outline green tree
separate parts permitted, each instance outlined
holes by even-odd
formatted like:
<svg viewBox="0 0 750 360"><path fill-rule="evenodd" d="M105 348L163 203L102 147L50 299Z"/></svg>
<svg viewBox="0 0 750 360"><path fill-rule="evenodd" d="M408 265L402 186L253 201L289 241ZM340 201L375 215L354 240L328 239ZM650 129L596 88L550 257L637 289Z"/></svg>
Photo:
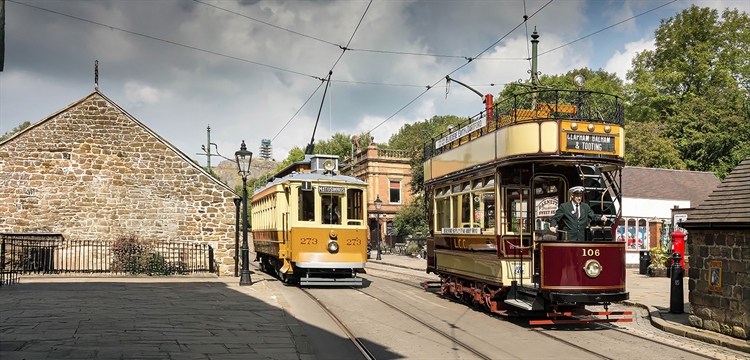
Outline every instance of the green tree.
<svg viewBox="0 0 750 360"><path fill-rule="evenodd" d="M576 90L573 80L575 76L580 74L587 80L583 90L606 93L616 95L624 98L626 92L624 82L614 73L609 73L601 69L597 70L593 70L588 68L581 68L572 70L562 75L541 75L538 87L540 90L547 89L553 89ZM531 91L530 85L529 81L525 81L523 85L514 83L505 87L499 95L500 100L506 98L518 93L522 93Z"/></svg>
<svg viewBox="0 0 750 360"><path fill-rule="evenodd" d="M341 162L347 157L351 155L351 146L352 148L351 136L337 131L329 140L319 140L316 144L314 151L315 154L319 154L338 155Z"/></svg>
<svg viewBox="0 0 750 360"><path fill-rule="evenodd" d="M680 157L679 151L675 148L675 144L668 138L662 135L663 130L659 124L650 122L643 123L639 122L630 122L626 128L625 147L625 157L626 163L630 166L636 166L685 170L686 166Z"/></svg>
<svg viewBox="0 0 750 360"><path fill-rule="evenodd" d="M662 22L655 32L655 50L640 52L633 61L633 68L627 75L632 82L628 89L631 103L626 114L631 122L649 122L659 124L660 135L673 143L688 170L711 171L722 178L750 153L750 61L750 16L737 10L725 10L720 17L717 10L693 6Z"/></svg>
<svg viewBox="0 0 750 360"><path fill-rule="evenodd" d="M305 154L303 149L299 147L295 146L289 151L288 155L280 164L274 172L276 173L282 170L296 162L304 160Z"/></svg>
<svg viewBox="0 0 750 360"><path fill-rule="evenodd" d="M400 128L398 132L390 137L387 148L408 151L411 159L411 180L410 184L412 193L417 194L422 192L424 188L424 172L423 168L424 156L424 147L430 139L434 139L447 130L449 126L455 126L468 120L465 118L450 115L446 116L435 116L430 119L412 124L406 124Z"/></svg>
<svg viewBox="0 0 750 360"><path fill-rule="evenodd" d="M424 198L420 195L415 195L410 203L402 206L395 215L394 220L397 235L403 236L410 235L415 236L418 231L422 232L422 234L427 234L428 228L426 217Z"/></svg>
<svg viewBox="0 0 750 360"><path fill-rule="evenodd" d="M2 135L1 137L0 135L0 143L1 143L18 133L29 127L32 124L28 121L23 122L23 123Z"/></svg>

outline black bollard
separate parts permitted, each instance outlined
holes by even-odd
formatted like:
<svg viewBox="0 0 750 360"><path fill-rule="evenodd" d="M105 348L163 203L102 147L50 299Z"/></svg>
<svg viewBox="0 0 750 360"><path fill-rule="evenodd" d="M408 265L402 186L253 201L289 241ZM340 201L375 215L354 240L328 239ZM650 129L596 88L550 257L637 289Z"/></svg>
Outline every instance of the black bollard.
<svg viewBox="0 0 750 360"><path fill-rule="evenodd" d="M650 264L651 258L650 260L650 255L649 251L645 250L647 251L640 251L640 255L639 272L640 275L647 275L648 273L648 267Z"/></svg>
<svg viewBox="0 0 750 360"><path fill-rule="evenodd" d="M679 252L674 252L672 255L673 263L671 267L671 277L670 300L670 313L680 314L684 312L684 292L683 282L684 270L681 264L682 257Z"/></svg>

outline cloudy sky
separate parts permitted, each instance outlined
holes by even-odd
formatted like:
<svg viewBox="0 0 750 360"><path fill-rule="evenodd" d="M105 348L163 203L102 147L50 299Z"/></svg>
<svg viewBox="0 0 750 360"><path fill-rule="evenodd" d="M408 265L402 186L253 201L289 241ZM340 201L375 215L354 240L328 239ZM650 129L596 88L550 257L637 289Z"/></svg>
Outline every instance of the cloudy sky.
<svg viewBox="0 0 750 360"><path fill-rule="evenodd" d="M197 155L206 141L206 126L211 126L211 139L222 155L231 157L243 139L256 154L262 139L272 139L274 158L283 160L292 146L303 147L310 141L323 94L322 79L332 70L331 84L321 112L315 140L326 139L336 132L355 134L371 130L377 142L384 142L402 126L438 115L472 116L484 109L480 97L455 83L445 88L446 74L484 93L500 93L504 84L528 77L530 49L529 37L535 26L539 34L539 70L545 74L560 74L583 66L613 72L624 79L634 53L653 48L653 34L660 22L693 4L721 9L729 7L750 13L750 0L675 1L671 0L597 1L569 0L373 0L261 1L245 0L6 0L5 66L0 75L0 135L26 121L37 122L90 94L94 89L94 61L99 60L99 90L181 150L205 165L205 156Z"/></svg>

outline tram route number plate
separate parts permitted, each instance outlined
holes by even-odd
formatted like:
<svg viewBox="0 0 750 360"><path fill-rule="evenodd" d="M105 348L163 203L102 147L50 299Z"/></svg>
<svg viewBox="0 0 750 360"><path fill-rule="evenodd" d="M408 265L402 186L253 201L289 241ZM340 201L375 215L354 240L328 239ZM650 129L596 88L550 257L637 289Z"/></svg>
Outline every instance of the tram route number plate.
<svg viewBox="0 0 750 360"><path fill-rule="evenodd" d="M611 136L596 135L590 134L580 134L568 133L566 136L566 150L571 151L587 151L600 152L615 153L615 138Z"/></svg>

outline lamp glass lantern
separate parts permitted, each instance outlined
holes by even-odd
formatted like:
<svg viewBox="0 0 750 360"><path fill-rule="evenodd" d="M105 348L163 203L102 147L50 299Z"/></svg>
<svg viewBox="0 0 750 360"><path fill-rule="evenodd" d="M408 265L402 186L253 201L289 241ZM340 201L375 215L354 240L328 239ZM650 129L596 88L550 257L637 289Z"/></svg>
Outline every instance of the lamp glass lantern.
<svg viewBox="0 0 750 360"><path fill-rule="evenodd" d="M247 150L245 142L244 143L244 139L241 144L241 147L239 151L235 152L235 158L237 163L239 175L246 179L250 172L250 167L252 159L252 152Z"/></svg>

